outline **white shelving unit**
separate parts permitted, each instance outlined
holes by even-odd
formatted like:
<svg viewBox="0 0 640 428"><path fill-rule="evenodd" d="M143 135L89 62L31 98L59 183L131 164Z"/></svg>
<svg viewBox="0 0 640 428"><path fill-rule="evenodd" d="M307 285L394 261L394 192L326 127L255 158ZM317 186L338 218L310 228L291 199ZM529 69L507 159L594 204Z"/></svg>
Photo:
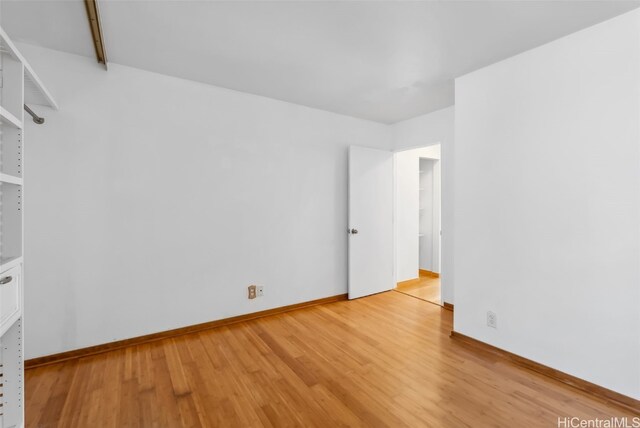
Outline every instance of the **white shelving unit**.
<svg viewBox="0 0 640 428"><path fill-rule="evenodd" d="M24 314L23 287L23 236L24 216L23 207L24 114L23 105L28 104L39 104L57 109L57 105L31 67L20 53L4 31L0 27L0 374L0 428L24 427L24 404L23 331L22 327Z"/></svg>
<svg viewBox="0 0 640 428"><path fill-rule="evenodd" d="M5 124L15 128L18 129L22 129L22 122L16 117L8 111L2 107L0 105L0 120L3 125Z"/></svg>

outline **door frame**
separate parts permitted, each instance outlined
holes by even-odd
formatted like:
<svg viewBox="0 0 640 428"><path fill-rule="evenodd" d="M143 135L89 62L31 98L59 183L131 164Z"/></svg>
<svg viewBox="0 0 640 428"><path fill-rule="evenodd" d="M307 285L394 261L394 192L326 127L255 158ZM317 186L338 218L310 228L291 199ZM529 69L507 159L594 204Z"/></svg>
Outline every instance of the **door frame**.
<svg viewBox="0 0 640 428"><path fill-rule="evenodd" d="M441 202L440 217L440 228L441 232L440 241L440 266L441 306L446 308L445 303L450 304L452 302L445 302L444 294L441 290L452 288L449 282L449 276L445 270L444 245L446 235L444 217L445 197L447 202L452 195L445 195L444 189L445 179L445 165L448 169L448 164L445 163L444 144L439 140L434 142L393 150L393 190L393 203L394 207L393 214L393 266L394 284L398 284L397 241L397 210L398 204L396 188L397 184L397 174L398 172L396 158L397 154L404 152L433 146L440 145L440 168L441 172L440 195Z"/></svg>

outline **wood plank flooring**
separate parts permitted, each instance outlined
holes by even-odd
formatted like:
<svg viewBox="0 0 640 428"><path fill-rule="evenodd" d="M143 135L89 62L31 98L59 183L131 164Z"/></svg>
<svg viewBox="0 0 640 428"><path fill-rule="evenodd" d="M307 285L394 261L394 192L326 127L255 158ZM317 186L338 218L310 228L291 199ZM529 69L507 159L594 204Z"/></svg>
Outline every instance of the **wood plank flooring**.
<svg viewBox="0 0 640 428"><path fill-rule="evenodd" d="M426 275L420 275L420 277L414 280L407 281L397 284L396 292L397 291L441 306L441 295L440 278Z"/></svg>
<svg viewBox="0 0 640 428"><path fill-rule="evenodd" d="M557 427L557 417L574 416L590 419L634 415L616 406L488 354L477 354L449 337L452 324L452 313L437 306L397 292L388 292L352 301L332 303L84 358L29 370L26 374L26 427L33 427L322 427L345 426L377 427Z"/></svg>

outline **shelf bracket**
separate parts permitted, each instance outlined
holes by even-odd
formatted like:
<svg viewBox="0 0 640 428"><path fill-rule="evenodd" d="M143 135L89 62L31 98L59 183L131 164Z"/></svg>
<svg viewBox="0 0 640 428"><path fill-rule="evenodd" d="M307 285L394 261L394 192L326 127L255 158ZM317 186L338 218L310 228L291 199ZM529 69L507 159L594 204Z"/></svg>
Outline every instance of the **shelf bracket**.
<svg viewBox="0 0 640 428"><path fill-rule="evenodd" d="M45 120L44 118L39 116L33 111L25 104L24 105L24 110L33 118L33 122L34 122L37 124L42 124L46 121Z"/></svg>

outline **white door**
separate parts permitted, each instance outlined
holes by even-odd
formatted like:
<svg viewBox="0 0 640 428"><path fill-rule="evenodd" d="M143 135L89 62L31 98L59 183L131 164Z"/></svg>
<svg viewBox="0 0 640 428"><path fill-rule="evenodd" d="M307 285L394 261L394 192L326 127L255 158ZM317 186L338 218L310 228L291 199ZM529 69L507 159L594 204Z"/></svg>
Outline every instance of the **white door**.
<svg viewBox="0 0 640 428"><path fill-rule="evenodd" d="M388 151L352 146L349 153L349 230L349 280L348 291L350 299L394 289L393 260L393 153Z"/></svg>

